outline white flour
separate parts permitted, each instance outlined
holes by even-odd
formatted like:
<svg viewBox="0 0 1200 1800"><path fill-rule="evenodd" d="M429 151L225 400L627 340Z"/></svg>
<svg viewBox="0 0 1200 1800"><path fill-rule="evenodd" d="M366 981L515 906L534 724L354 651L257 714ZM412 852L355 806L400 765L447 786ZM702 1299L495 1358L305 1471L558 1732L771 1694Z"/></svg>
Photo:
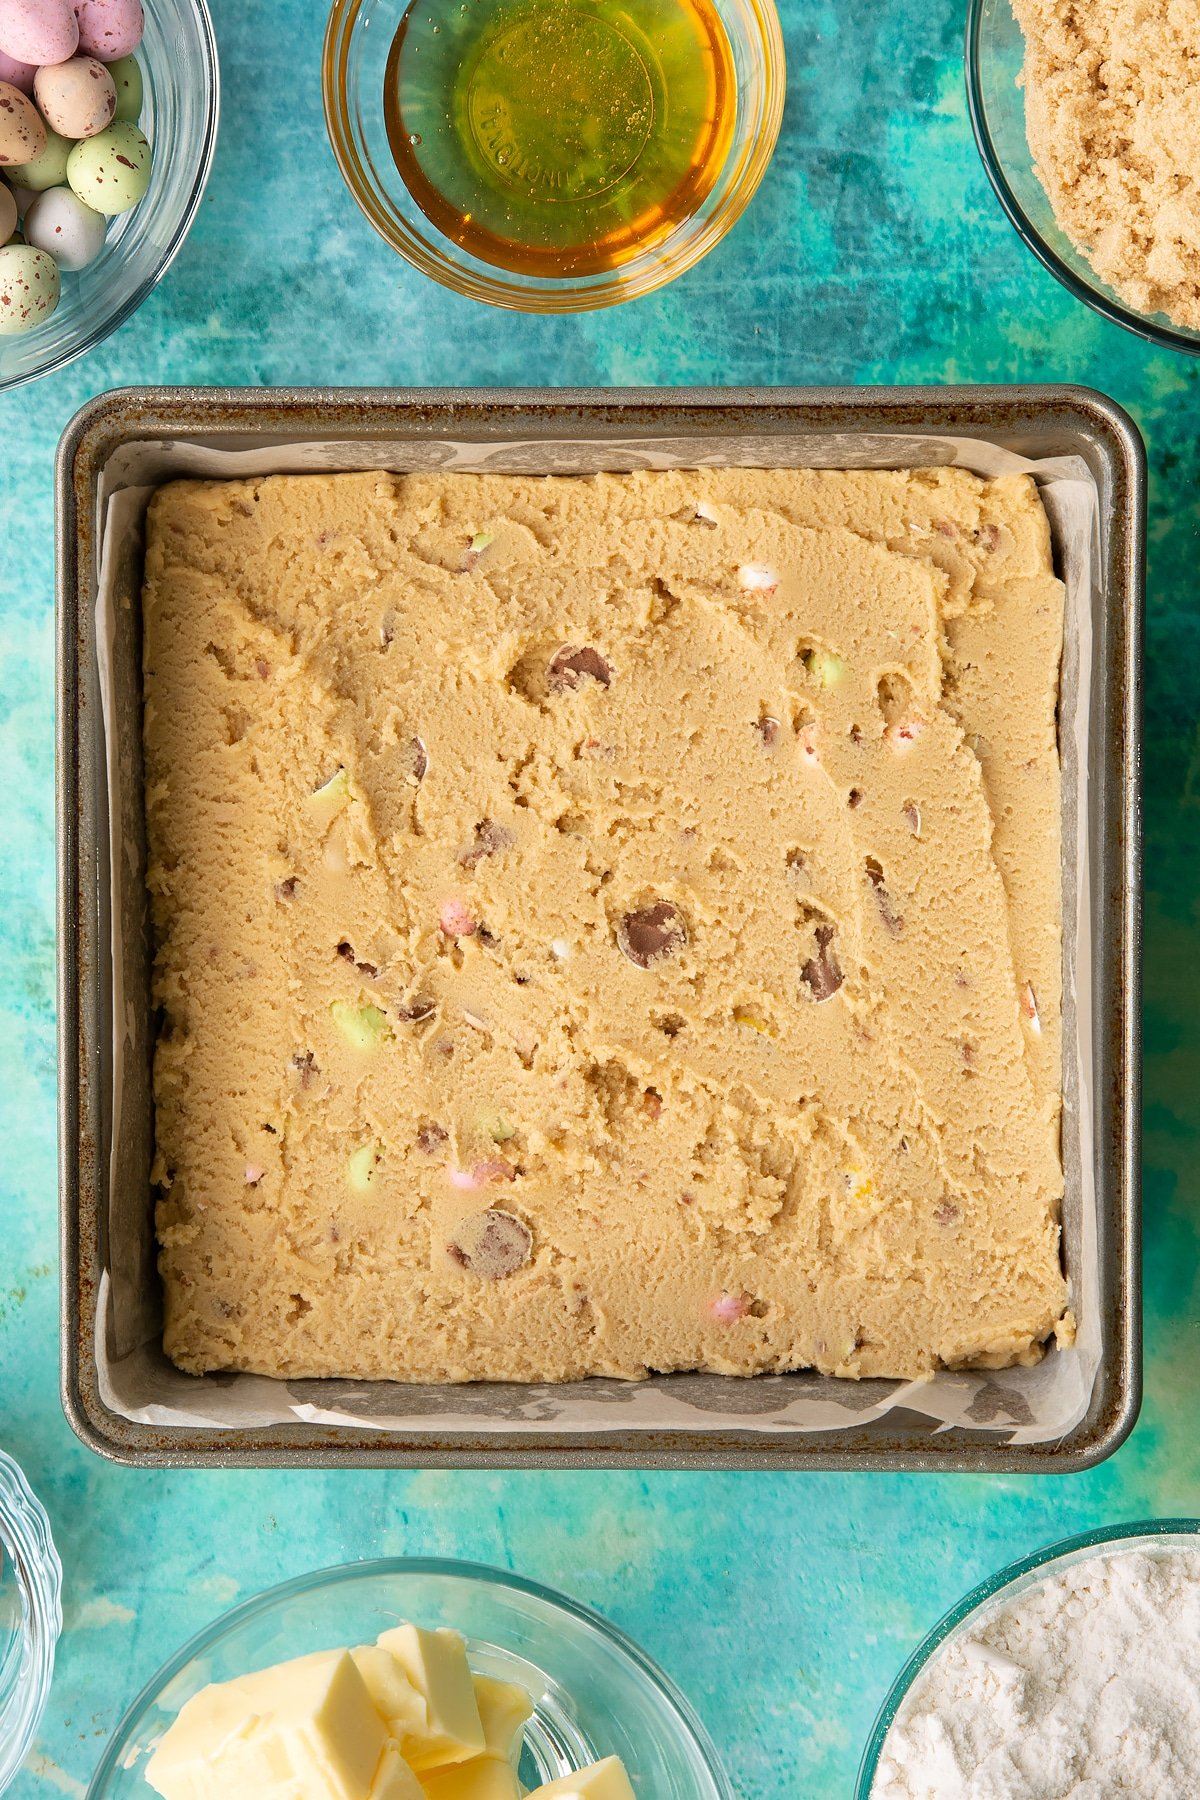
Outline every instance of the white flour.
<svg viewBox="0 0 1200 1800"><path fill-rule="evenodd" d="M912 1688L889 1732L870 1800L1196 1800L1200 1793L1200 1552L1173 1550L1102 1553L1070 1567L983 1615L970 1633L941 1649Z"/></svg>

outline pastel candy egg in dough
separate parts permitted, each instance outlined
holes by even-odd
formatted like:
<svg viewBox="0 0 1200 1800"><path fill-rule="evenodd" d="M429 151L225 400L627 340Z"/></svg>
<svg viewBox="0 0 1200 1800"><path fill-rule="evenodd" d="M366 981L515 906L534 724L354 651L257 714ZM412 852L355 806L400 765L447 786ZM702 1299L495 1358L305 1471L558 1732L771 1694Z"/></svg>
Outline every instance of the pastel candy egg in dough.
<svg viewBox="0 0 1200 1800"><path fill-rule="evenodd" d="M58 304L60 288L59 270L52 256L32 246L11 243L0 250L0 335L15 335L32 329L49 318Z"/></svg>
<svg viewBox="0 0 1200 1800"><path fill-rule="evenodd" d="M19 62L35 67L62 62L74 55L79 39L78 27L71 0L0 0L0 50Z"/></svg>
<svg viewBox="0 0 1200 1800"><path fill-rule="evenodd" d="M24 233L28 243L52 255L62 271L77 272L93 262L104 246L107 224L106 219L80 201L70 189L61 187L49 190L38 196L26 215Z"/></svg>
<svg viewBox="0 0 1200 1800"><path fill-rule="evenodd" d="M90 138L106 128L114 118L117 98L115 84L109 72L101 62L91 56L77 56L61 64L40 67L35 82L34 97L47 125L65 137L74 140Z"/></svg>
<svg viewBox="0 0 1200 1800"><path fill-rule="evenodd" d="M15 196L7 186L0 184L0 246L6 244L16 230L18 219L18 210Z"/></svg>
<svg viewBox="0 0 1200 1800"><path fill-rule="evenodd" d="M81 50L106 62L115 61L132 53L140 43L144 32L144 14L141 0L75 0L74 10L78 25L79 46Z"/></svg>
<svg viewBox="0 0 1200 1800"><path fill-rule="evenodd" d="M35 107L26 95L10 83L0 83L0 166L11 167L22 165L39 156L46 144L46 128Z"/></svg>
<svg viewBox="0 0 1200 1800"><path fill-rule="evenodd" d="M136 58L131 55L108 64L108 72L114 83L116 94L114 121L137 123L143 107L143 81L140 66Z"/></svg>
<svg viewBox="0 0 1200 1800"><path fill-rule="evenodd" d="M149 143L135 125L120 121L95 136L77 143L70 152L66 173L71 188L83 203L108 216L114 216L128 211L144 197L150 180L151 156Z"/></svg>
<svg viewBox="0 0 1200 1800"><path fill-rule="evenodd" d="M14 185L38 193L66 182L68 161L72 148L71 142L56 132L43 128L45 140L42 150L32 159L8 170Z"/></svg>
<svg viewBox="0 0 1200 1800"><path fill-rule="evenodd" d="M36 72L36 66L12 58L0 49L0 81L14 86L28 96L32 96Z"/></svg>

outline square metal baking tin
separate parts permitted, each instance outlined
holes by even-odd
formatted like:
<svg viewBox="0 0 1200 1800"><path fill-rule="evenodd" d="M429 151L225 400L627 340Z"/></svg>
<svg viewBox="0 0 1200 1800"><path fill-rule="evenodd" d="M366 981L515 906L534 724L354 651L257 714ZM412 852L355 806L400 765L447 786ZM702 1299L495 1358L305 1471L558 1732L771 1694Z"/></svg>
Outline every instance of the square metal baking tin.
<svg viewBox="0 0 1200 1800"><path fill-rule="evenodd" d="M81 1439L104 1456L136 1465L548 1466L1073 1471L1111 1454L1132 1427L1140 1400L1139 1096L1140 1023L1140 678L1144 544L1144 450L1133 422L1106 397L1079 387L936 388L932 389L493 391L139 389L107 394L86 405L64 433L57 465L60 1169L64 1410ZM622 1429L620 1403L602 1430L562 1431L542 1388L515 1402L512 1390L480 1383L454 1391L459 1423L453 1431L420 1426L445 1389L412 1393L410 1430L294 1422L242 1429L134 1422L104 1404L96 1349L101 1278L114 1268L156 1290L150 1176L152 1125L148 1059L153 1035L138 752L132 750L117 774L123 830L142 856L122 903L127 995L143 1062L115 1149L111 1141L113 1058L108 789L97 655L96 596L100 483L132 445L161 445L164 467L180 443L232 449L280 445L281 467L309 466L305 445L334 445L338 467L404 467L404 446L520 444L548 470L605 467L604 445L634 438L657 444L682 467L711 439L738 440L743 460L770 467L773 442L805 440L815 464L888 466L885 435L919 432L978 439L1031 458L1082 457L1100 494L1101 603L1094 618L1089 700L1093 730L1088 790L1093 1021L1091 1084L1099 1282L1100 1364L1086 1415L1065 1438L1015 1443L1010 1432L939 1426L914 1405L869 1423L793 1432L755 1428L764 1382L818 1392L834 1379L810 1373L737 1381L737 1429ZM123 1184L144 1224L135 1243L108 1242L109 1183ZM141 704L139 662L127 651L115 701L134 746ZM721 1377L662 1376L682 1399ZM328 1388L330 1405L359 1383L306 1383L312 1399ZM890 1384L860 1383L863 1400Z"/></svg>

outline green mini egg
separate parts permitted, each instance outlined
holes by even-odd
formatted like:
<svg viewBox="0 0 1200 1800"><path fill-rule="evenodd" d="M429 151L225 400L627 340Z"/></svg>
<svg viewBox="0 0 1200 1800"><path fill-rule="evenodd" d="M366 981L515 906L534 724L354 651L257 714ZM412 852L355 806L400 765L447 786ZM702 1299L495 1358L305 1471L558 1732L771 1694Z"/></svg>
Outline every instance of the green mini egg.
<svg viewBox="0 0 1200 1800"><path fill-rule="evenodd" d="M14 335L33 329L49 318L58 304L60 288L58 268L53 258L43 250L12 242L0 250L0 335Z"/></svg>
<svg viewBox="0 0 1200 1800"><path fill-rule="evenodd" d="M45 149L30 162L7 169L5 173L14 185L39 193L64 184L67 179L68 161L73 147L72 143L52 130L48 129Z"/></svg>
<svg viewBox="0 0 1200 1800"><path fill-rule="evenodd" d="M151 173L151 153L148 141L136 126L128 122L119 122L91 138L81 141L72 148L67 163L66 178L77 198L97 212L110 216L121 214L138 204L147 191Z"/></svg>
<svg viewBox="0 0 1200 1800"><path fill-rule="evenodd" d="M143 105L143 82L139 63L133 54L106 65L116 87L117 101L114 122L138 123Z"/></svg>

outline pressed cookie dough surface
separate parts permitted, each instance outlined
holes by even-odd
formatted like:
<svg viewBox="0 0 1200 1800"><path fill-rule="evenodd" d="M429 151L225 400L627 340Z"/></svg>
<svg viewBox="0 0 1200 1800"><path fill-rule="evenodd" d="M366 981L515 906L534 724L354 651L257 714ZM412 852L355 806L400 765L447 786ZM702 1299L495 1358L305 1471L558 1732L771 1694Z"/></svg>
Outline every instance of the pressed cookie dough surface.
<svg viewBox="0 0 1200 1800"><path fill-rule="evenodd" d="M821 473L714 470L596 478L367 475L170 484L151 503L145 593L146 781L161 1030L155 1073L166 1350L184 1368L377 1378L554 1380L679 1368L912 1375L943 1363L1009 1364L1069 1330L1060 1264L1060 793L1055 721L1063 610L1041 501L1023 477L985 483L961 471Z"/></svg>

